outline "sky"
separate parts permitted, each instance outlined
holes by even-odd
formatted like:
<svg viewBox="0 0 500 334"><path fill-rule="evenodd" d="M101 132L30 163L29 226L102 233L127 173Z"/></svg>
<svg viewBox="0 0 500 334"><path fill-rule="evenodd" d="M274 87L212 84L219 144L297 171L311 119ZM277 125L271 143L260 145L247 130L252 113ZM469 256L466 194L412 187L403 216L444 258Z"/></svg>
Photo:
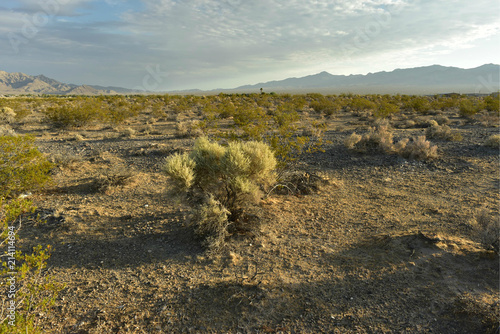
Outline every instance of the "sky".
<svg viewBox="0 0 500 334"><path fill-rule="evenodd" d="M500 64L500 1L496 0L312 0L100 0L3 0L0 4L0 70L35 75L41 74L65 83L115 86L153 91L229 88L292 77L300 77L326 71L332 74L357 74L432 65L472 68L488 63Z"/></svg>

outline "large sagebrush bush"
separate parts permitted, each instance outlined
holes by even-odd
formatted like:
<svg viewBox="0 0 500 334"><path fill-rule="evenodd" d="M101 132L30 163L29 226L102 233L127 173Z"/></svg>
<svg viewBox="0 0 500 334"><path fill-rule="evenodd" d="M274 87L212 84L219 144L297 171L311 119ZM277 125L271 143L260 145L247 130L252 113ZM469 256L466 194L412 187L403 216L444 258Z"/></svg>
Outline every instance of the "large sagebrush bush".
<svg viewBox="0 0 500 334"><path fill-rule="evenodd" d="M193 149L190 153L174 154L166 159L163 170L172 180L175 193L187 195L186 199L193 209L193 215L196 232L205 239L205 245L214 250L221 248L230 232L239 230L248 208L257 203L262 196L261 190L273 182L275 178L275 169L277 162L269 146L261 142L253 141L243 142L237 141L231 142L225 147L202 136L196 140Z"/></svg>

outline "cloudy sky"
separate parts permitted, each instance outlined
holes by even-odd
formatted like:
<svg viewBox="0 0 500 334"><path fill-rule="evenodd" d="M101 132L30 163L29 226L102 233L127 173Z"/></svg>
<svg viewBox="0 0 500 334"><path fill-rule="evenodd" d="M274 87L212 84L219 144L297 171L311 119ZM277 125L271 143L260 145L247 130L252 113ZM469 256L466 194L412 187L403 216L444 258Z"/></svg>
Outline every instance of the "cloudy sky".
<svg viewBox="0 0 500 334"><path fill-rule="evenodd" d="M313 0L99 0L3 0L0 4L0 70L38 75L42 74L66 83L87 84L156 90L230 88L242 85L309 75L324 71L334 74L357 74L436 64L466 68L476 67L486 63L500 63L500 0Z"/></svg>

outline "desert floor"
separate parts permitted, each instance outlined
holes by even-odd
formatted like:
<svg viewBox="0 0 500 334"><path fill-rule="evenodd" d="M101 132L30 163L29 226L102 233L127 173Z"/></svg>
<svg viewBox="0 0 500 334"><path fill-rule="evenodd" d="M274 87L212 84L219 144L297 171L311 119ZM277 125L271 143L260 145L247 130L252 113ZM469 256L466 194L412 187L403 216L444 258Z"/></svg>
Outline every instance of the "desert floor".
<svg viewBox="0 0 500 334"><path fill-rule="evenodd" d="M327 125L325 151L304 155L293 171L303 183L318 176L322 179L319 190L301 194L273 193L263 201L259 211L261 230L251 235L234 235L222 253L214 255L206 253L189 224L189 208L169 197L169 181L161 172L161 164L168 155L189 150L195 139L176 136L174 121L148 122L148 114L132 119L126 127L136 132L97 124L86 128L62 131L47 124L26 120L15 131L35 134L37 147L57 164L52 183L47 189L32 196L45 223L24 222L18 245L27 251L37 244L50 244L55 248L48 262L48 273L65 286L44 323L46 333L489 333L498 333L499 295L499 256L483 246L474 231L473 221L482 208L497 220L499 212L499 150L482 145L488 137L498 133L498 119L472 122L452 112L439 115L448 117L452 129L462 135L462 141L430 140L438 146L439 158L428 161L416 161L381 153L358 153L347 149L342 142L355 130L361 134L370 125L371 119L350 113L341 112L325 120ZM422 134L426 128L398 128L398 117L392 119L395 139ZM126 175L123 182L112 182L112 176ZM177 121L194 118L196 114L184 114ZM422 117L429 120L438 116L430 114Z"/></svg>

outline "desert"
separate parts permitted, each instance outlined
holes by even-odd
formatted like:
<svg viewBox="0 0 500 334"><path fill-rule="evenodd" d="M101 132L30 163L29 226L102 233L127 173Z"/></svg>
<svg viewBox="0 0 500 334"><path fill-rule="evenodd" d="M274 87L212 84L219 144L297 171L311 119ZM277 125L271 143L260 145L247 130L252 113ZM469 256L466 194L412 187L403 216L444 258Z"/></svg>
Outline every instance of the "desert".
<svg viewBox="0 0 500 334"><path fill-rule="evenodd" d="M499 293L499 120L498 95L364 95L280 94L263 92L254 94L85 96L13 96L1 98L2 202L3 236L17 252L15 269L4 262L2 277L16 271L18 332L74 333L498 333ZM241 222L228 218L218 245L199 233L197 204L180 195L165 167L170 157L193 157L203 139L226 151L236 142L265 142L276 156L275 179L271 184L258 184L258 199L239 204ZM8 182L29 177L11 170L17 156L30 151L38 162L28 184ZM3 294L2 319L7 319L9 297ZM21 159L17 170L25 171L30 162ZM0 326L4 333L12 329L5 320ZM2 278L2 290L7 289L8 281ZM213 184L226 181L221 175Z"/></svg>

